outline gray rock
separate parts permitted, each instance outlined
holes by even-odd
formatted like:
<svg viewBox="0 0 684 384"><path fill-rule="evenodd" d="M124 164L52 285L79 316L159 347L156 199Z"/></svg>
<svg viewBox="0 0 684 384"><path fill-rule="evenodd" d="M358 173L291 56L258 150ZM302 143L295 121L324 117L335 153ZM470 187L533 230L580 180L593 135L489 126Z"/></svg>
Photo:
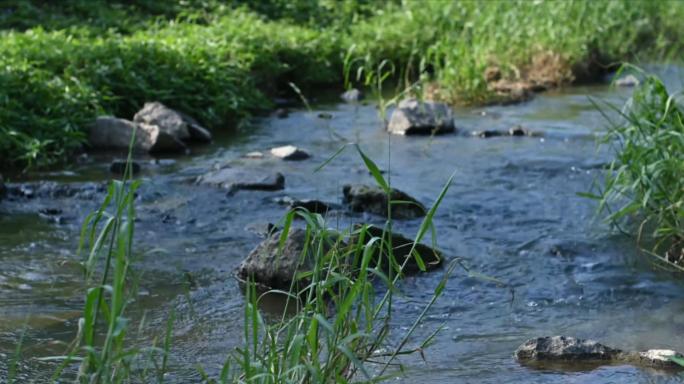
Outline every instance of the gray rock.
<svg viewBox="0 0 684 384"><path fill-rule="evenodd" d="M210 172L198 178L196 183L217 186L226 189L231 193L240 190L257 190L272 191L284 189L285 178L281 173L263 173L256 171L227 167Z"/></svg>
<svg viewBox="0 0 684 384"><path fill-rule="evenodd" d="M286 160L293 160L291 161L308 159L311 156L307 152L295 146L289 145L277 147L271 149L270 151L272 155L281 159Z"/></svg>
<svg viewBox="0 0 684 384"><path fill-rule="evenodd" d="M353 88L346 91L341 95L341 99L347 102L357 102L363 99L364 97L363 93L359 90L355 88Z"/></svg>
<svg viewBox="0 0 684 384"><path fill-rule="evenodd" d="M180 140L187 140L191 138L187 122L183 118L181 114L159 102L148 102L144 104L143 108L134 115L133 121L137 123L141 123L158 126L164 132Z"/></svg>
<svg viewBox="0 0 684 384"><path fill-rule="evenodd" d="M349 204L352 211L357 212L367 212L383 216L387 216L388 212L387 209L388 197L384 190L380 187L361 184L343 186L344 202ZM426 208L419 202L415 199L402 191L396 189L392 189L391 194L391 200L396 201L409 202L407 203L392 204L392 218L397 219L411 219L425 216L426 212Z"/></svg>
<svg viewBox="0 0 684 384"><path fill-rule="evenodd" d="M406 99L401 102L393 112L387 127L388 131L393 134L405 135L418 134L438 134L447 133L455 131L452 113L448 105L441 103L426 101L419 101L415 99Z"/></svg>
<svg viewBox="0 0 684 384"><path fill-rule="evenodd" d="M516 350L515 355L519 362L526 364L531 364L544 362L567 363L619 364L629 364L640 367L659 369L676 369L680 370L684 368L670 359L673 357L684 358L682 354L672 350L662 349L651 349L643 352L635 351L623 351L619 349L611 348L592 340L586 340L563 336L548 336L528 340Z"/></svg>
<svg viewBox="0 0 684 384"><path fill-rule="evenodd" d="M317 200L310 200L306 199L304 200L291 200L288 205L290 210L299 209L305 209L311 213L315 213L319 214L324 215L331 209L330 205L324 202Z"/></svg>
<svg viewBox="0 0 684 384"><path fill-rule="evenodd" d="M622 351L607 347L595 341L563 336L551 336L549 337L541 337L528 340L517 349L515 353L517 359L521 361L544 360L544 361L555 360L611 360Z"/></svg>
<svg viewBox="0 0 684 384"><path fill-rule="evenodd" d="M254 281L265 288L289 290L297 270L309 270L313 264L309 258L305 258L302 253L306 239L306 231L302 229L290 229L286 241L280 249L280 240L282 231L278 231L272 234L253 249L242 263L238 266L236 275L240 281L248 281L252 276Z"/></svg>
<svg viewBox="0 0 684 384"><path fill-rule="evenodd" d="M288 117L289 115L289 110L286 108L279 108L274 111L274 115L278 118L283 119Z"/></svg>
<svg viewBox="0 0 684 384"><path fill-rule="evenodd" d="M181 112L177 112L187 124L188 131L190 135L190 141L194 141L204 143L208 143L212 141L212 135L210 131L206 128L201 125L197 120L190 116L186 114Z"/></svg>
<svg viewBox="0 0 684 384"><path fill-rule="evenodd" d="M480 131L476 131L472 132L472 136L473 136L481 138L486 138L499 137L507 134L507 133L503 131L491 130L484 130Z"/></svg>
<svg viewBox="0 0 684 384"><path fill-rule="evenodd" d="M110 172L116 175L123 175L125 171L127 162L126 160L114 160L110 165ZM131 171L133 175L140 173L141 168L140 164L132 160L131 165Z"/></svg>
<svg viewBox="0 0 684 384"><path fill-rule="evenodd" d="M157 126L145 124L139 124L123 119L107 116L99 116L90 127L88 141L91 147L102 149L120 149L124 150L128 149L135 129L135 139L132 149L135 152L174 152L183 151L187 148L183 143L166 133L161 131Z"/></svg>
<svg viewBox="0 0 684 384"><path fill-rule="evenodd" d="M391 239L392 248L395 259L399 266L403 265L406 262L403 270L404 274L413 274L421 272L415 257L410 253L414 243L413 239L409 239L400 234L393 232ZM416 243L414 250L421 258L425 266L426 271L431 271L441 266L443 259L441 252L426 245L421 243ZM363 242L368 243L372 237L383 238L383 229L376 226L371 225L366 227L366 234ZM356 230L350 241L351 244L356 244L359 240L359 230L363 227L357 224ZM383 265L387 265L387 261L383 261ZM386 251L382 253L386 254Z"/></svg>
<svg viewBox="0 0 684 384"><path fill-rule="evenodd" d="M614 82L616 86L625 87L633 87L639 85L640 82L638 78L631 74L627 75L618 79Z"/></svg>

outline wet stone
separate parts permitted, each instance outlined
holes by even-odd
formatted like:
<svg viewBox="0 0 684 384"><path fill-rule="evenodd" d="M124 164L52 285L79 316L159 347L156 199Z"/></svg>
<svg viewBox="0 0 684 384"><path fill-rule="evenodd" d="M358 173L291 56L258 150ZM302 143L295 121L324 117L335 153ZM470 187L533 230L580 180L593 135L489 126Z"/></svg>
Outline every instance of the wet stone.
<svg viewBox="0 0 684 384"><path fill-rule="evenodd" d="M363 93L359 90L355 88L353 88L346 91L340 96L342 100L343 100L350 103L355 102L357 102L363 99L364 97Z"/></svg>
<svg viewBox="0 0 684 384"><path fill-rule="evenodd" d="M517 359L521 361L575 360L609 360L616 356L621 351L616 349L610 348L592 340L577 339L573 337L559 336L551 336L549 337L541 337L528 340L517 349L515 353Z"/></svg>
<svg viewBox="0 0 684 384"><path fill-rule="evenodd" d="M633 75L630 74L628 75L620 78L616 80L615 81L615 85L621 87L633 87L639 85L640 82L638 78Z"/></svg>
<svg viewBox="0 0 684 384"><path fill-rule="evenodd" d="M270 149L271 154L276 157L285 160L289 160L293 161L300 160L304 160L309 158L310 154L303 150L295 146L289 145L278 147Z"/></svg>
<svg viewBox="0 0 684 384"><path fill-rule="evenodd" d="M343 188L344 200L354 212L367 212L382 216L387 216L388 212L387 208L388 196L382 188L363 184L355 184L353 185L345 185ZM397 219L412 219L425 216L426 212L426 208L418 201L404 192L397 189L391 189L391 201L399 201L403 203L392 204L392 218Z"/></svg>
<svg viewBox="0 0 684 384"><path fill-rule="evenodd" d="M333 115L330 113L324 112L322 112L317 115L318 118L326 120L329 120L333 118Z"/></svg>
<svg viewBox="0 0 684 384"><path fill-rule="evenodd" d="M289 203L289 209L293 210L298 209L304 209L311 213L314 213L323 215L327 213L331 209L330 205L321 201L315 200L310 200L307 199L303 200L294 200Z"/></svg>
<svg viewBox="0 0 684 384"><path fill-rule="evenodd" d="M227 167L205 174L197 179L197 184L202 184L216 186L227 190L232 193L238 190L251 190L272 191L284 189L285 177L280 173L267 173L259 171L242 169L229 167Z"/></svg>
<svg viewBox="0 0 684 384"><path fill-rule="evenodd" d="M124 175L126 168L127 161L123 160L114 160L110 165L109 169L111 173L120 176ZM139 163L132 161L131 164L131 171L133 175L137 174L141 171L141 167Z"/></svg>
<svg viewBox="0 0 684 384"><path fill-rule="evenodd" d="M406 274L413 274L422 272L414 256L410 253L412 248L420 257L424 264L426 272L439 268L444 260L441 252L433 248L421 243L417 243L413 248L414 241L394 231L391 238L392 252L398 264L401 265L405 264L403 271ZM365 228L367 233L364 239L367 243L373 237L383 238L383 229L376 226L370 225ZM351 244L358 242L358 230L362 227L357 224L355 234L350 241Z"/></svg>
<svg viewBox="0 0 684 384"><path fill-rule="evenodd" d="M261 286L265 288L282 289L288 291L297 270L310 268L312 264L311 260L301 258L306 238L306 230L296 228L290 230L281 249L280 244L281 230L272 234L253 249L237 268L237 278L242 281L247 281L251 278Z"/></svg>
<svg viewBox="0 0 684 384"><path fill-rule="evenodd" d="M561 363L569 369L573 368L572 364L579 364L588 363L597 365L608 364L628 364L638 367L657 369L673 369L680 370L684 368L672 360L672 358L684 358L682 354L673 350L661 349L650 349L646 351L623 351L619 349L608 347L595 341L563 336L547 336L528 340L515 351L515 355L519 362L525 364L532 364L548 362L555 363Z"/></svg>
<svg viewBox="0 0 684 384"><path fill-rule="evenodd" d="M412 98L401 101L392 113L387 128L389 133L401 135L423 135L449 133L455 131L453 118L451 110L447 104L429 101L420 101Z"/></svg>
<svg viewBox="0 0 684 384"><path fill-rule="evenodd" d="M487 138L498 137L502 136L507 135L507 133L502 131L490 130L485 130L481 131L476 131L472 132L472 135L481 138Z"/></svg>

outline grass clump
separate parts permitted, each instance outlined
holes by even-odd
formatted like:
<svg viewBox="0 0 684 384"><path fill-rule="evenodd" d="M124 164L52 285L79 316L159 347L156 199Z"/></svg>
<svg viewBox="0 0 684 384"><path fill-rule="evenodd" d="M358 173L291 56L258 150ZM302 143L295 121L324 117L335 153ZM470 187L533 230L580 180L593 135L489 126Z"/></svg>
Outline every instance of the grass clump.
<svg viewBox="0 0 684 384"><path fill-rule="evenodd" d="M290 82L306 93L322 87L340 87L351 78L342 74L366 72L379 67L391 68L394 78L414 85L418 80L425 95L452 103L479 103L498 102L516 98L516 89L538 89L592 79L625 59L662 57L681 48L682 34L677 22L684 16L684 2L634 0L594 1L426 1L332 0L260 1L177 0L166 2L138 1L68 0L61 2L11 0L0 7L0 153L5 168L44 166L59 162L81 146L87 123L101 112L128 118L145 102L156 100L194 116L211 128L230 126L246 116L269 107L268 97L278 94L293 96ZM491 70L503 84L493 84L484 71Z"/></svg>
<svg viewBox="0 0 684 384"><path fill-rule="evenodd" d="M647 75L621 110L613 106L606 106L619 114L620 121L613 121L603 143L613 149L616 156L608 171L604 185L599 196L593 196L600 200L601 209L611 210L611 205L620 204L619 208L610 212L609 219L616 223L627 217L637 218L635 229L639 243L652 244L646 247L649 253L672 266L684 270L684 110L675 95L670 94L661 80L657 76Z"/></svg>

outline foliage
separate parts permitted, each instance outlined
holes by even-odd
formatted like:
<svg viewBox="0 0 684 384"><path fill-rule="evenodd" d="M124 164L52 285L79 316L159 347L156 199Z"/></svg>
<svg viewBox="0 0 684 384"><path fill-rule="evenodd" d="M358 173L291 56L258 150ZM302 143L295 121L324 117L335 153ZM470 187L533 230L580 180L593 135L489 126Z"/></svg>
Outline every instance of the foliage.
<svg viewBox="0 0 684 384"><path fill-rule="evenodd" d="M268 96L283 94L292 96L290 82L306 93L317 87L364 86L364 78L351 85L342 73L355 73L361 67L391 72L396 80L409 84L421 80L423 91L452 103L483 103L499 100L485 82L484 71L488 66L499 66L505 79L516 81L542 75L555 84L592 79L621 60L662 56L681 49L682 33L677 23L684 15L684 3L640 0L586 1L430 1L330 0L262 1L174 0L166 2L148 1L65 0L61 2L9 0L0 5L0 157L4 159L3 168L49 165L64 159L82 145L87 124L100 112L129 118L145 101L158 100L194 116L211 128L231 126L244 117L269 107Z"/></svg>
<svg viewBox="0 0 684 384"><path fill-rule="evenodd" d="M684 112L674 95L670 95L661 80L649 74L635 91L622 110L608 106L619 113L621 120L613 123L603 142L614 150L615 160L611 163L600 197L601 209L611 209L613 203L623 204L609 215L609 219L616 222L625 217L638 217L640 222L636 230L638 237L653 243L652 254L681 268L684 264Z"/></svg>

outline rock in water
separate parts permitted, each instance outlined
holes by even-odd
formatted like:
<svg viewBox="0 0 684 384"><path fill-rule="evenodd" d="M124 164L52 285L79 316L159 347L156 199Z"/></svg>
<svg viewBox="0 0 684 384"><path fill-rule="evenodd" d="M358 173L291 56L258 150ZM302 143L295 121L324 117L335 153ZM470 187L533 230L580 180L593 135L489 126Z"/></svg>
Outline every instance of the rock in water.
<svg viewBox="0 0 684 384"><path fill-rule="evenodd" d="M257 246L237 268L237 277L242 281L248 281L252 276L254 281L267 288L280 289L289 291L293 279L296 272L300 267L304 270L310 269L312 261L304 258L302 254L306 237L306 231L301 229L291 229L281 249L280 244L281 231L275 232Z"/></svg>
<svg viewBox="0 0 684 384"><path fill-rule="evenodd" d="M633 75L630 74L626 76L615 80L615 85L621 87L633 87L639 85L640 82L638 78L637 78Z"/></svg>
<svg viewBox="0 0 684 384"><path fill-rule="evenodd" d="M541 337L528 340L517 349L515 353L518 360L523 361L547 361L560 360L573 361L582 360L586 361L597 360L610 360L622 351L607 347L595 341L563 336L551 336L549 337Z"/></svg>
<svg viewBox="0 0 684 384"><path fill-rule="evenodd" d="M406 274L413 274L421 272L415 257L410 254L412 246L413 248L414 241L405 237L400 234L392 232L391 241L393 254L397 263L401 265L406 262L403 272ZM417 243L414 249L421 258L425 266L426 271L434 270L440 266L443 260L441 252L421 243ZM383 234L383 229L372 225L366 227L365 243L369 242L372 237L382 238ZM353 244L357 243L359 239L359 230L363 227L357 224L355 233L349 243ZM387 265L386 261L382 265Z"/></svg>
<svg viewBox="0 0 684 384"><path fill-rule="evenodd" d="M236 168L226 167L216 171L210 172L198 178L196 183L217 186L226 189L231 193L237 190L257 190L272 191L284 189L285 178L281 173L264 173Z"/></svg>
<svg viewBox="0 0 684 384"><path fill-rule="evenodd" d="M132 148L134 152L177 152L186 150L186 146L178 140L165 132L163 132L156 126L143 123L139 124L123 119L107 116L99 116L90 127L88 141L90 145L95 148L106 149L120 149L124 150L128 149L135 129L135 140Z"/></svg>
<svg viewBox="0 0 684 384"><path fill-rule="evenodd" d="M124 175L126 167L127 161L125 160L114 160L110 166L110 172L116 175ZM131 163L131 171L132 175L138 174L142 168L137 162L133 161Z"/></svg>
<svg viewBox="0 0 684 384"><path fill-rule="evenodd" d="M328 204L321 201L315 200L292 200L289 204L289 209L293 210L296 209L305 209L311 213L315 213L324 215L332 208Z"/></svg>
<svg viewBox="0 0 684 384"><path fill-rule="evenodd" d="M451 110L447 104L428 101L419 101L415 99L407 99L402 101L392 113L387 129L390 133L402 135L423 134L439 134L452 132L455 130L453 118Z"/></svg>
<svg viewBox="0 0 684 384"><path fill-rule="evenodd" d="M271 149L270 151L273 156L280 158L284 160L303 160L308 158L311 156L307 152L295 146L289 145L277 147Z"/></svg>
<svg viewBox="0 0 684 384"><path fill-rule="evenodd" d="M341 99L347 102L357 102L363 99L364 97L363 93L359 90L355 88L353 88L346 91L341 95Z"/></svg>
<svg viewBox="0 0 684 384"><path fill-rule="evenodd" d="M356 184L343 186L344 202L349 204L352 211L359 212L367 212L383 216L387 216L388 212L387 210L388 196L382 188L375 186L370 186L362 184ZM392 204L392 218L397 219L411 219L425 216L426 210L424 206L414 198L403 192L392 188L391 195L391 201L401 201L402 203Z"/></svg>
<svg viewBox="0 0 684 384"><path fill-rule="evenodd" d="M522 363L552 362L557 363L575 363L579 362L597 364L629 364L639 367L659 369L684 369L681 365L677 364L672 358L684 359L683 355L673 350L653 349L641 352L635 351L623 351L605 346L595 341L563 336L548 336L528 340L517 349L515 353L517 359Z"/></svg>

